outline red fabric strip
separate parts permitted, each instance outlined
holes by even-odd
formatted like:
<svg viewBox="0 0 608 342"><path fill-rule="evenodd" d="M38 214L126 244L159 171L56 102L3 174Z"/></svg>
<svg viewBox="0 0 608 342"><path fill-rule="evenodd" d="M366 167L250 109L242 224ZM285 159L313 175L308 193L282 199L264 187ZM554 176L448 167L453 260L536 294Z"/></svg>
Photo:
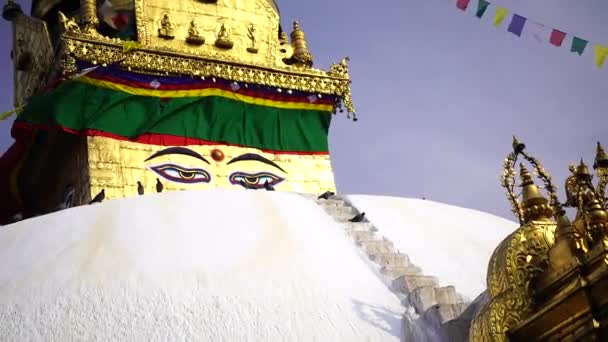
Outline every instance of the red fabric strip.
<svg viewBox="0 0 608 342"><path fill-rule="evenodd" d="M466 10L469 4L470 0L457 0L456 7L464 11Z"/></svg>
<svg viewBox="0 0 608 342"><path fill-rule="evenodd" d="M550 43L558 47L562 45L563 42L566 35L566 33L555 29L553 29L550 38Z"/></svg>
<svg viewBox="0 0 608 342"><path fill-rule="evenodd" d="M245 146L214 141L170 135L150 133L143 134L136 138L132 139L114 134L98 130L90 129L79 131L64 127L57 126L30 125L24 122L16 121L13 126L12 135L17 139L23 134L28 134L31 129L54 130L61 130L73 134L80 135L105 137L117 140L128 141L150 145L169 146L204 145L221 145L248 148L248 146ZM273 154L292 155L329 155L329 153L324 151L316 152L288 151L277 151L273 150L259 149L264 152Z"/></svg>

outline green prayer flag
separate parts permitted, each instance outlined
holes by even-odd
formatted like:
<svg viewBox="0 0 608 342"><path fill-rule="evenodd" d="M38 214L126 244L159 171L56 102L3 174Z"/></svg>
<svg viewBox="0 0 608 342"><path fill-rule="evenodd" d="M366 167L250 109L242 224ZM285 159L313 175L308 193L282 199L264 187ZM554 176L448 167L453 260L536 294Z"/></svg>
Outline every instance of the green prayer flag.
<svg viewBox="0 0 608 342"><path fill-rule="evenodd" d="M572 43L571 52L576 52L581 56L584 51L588 43L588 41L577 37L573 37Z"/></svg>
<svg viewBox="0 0 608 342"><path fill-rule="evenodd" d="M485 0L479 0L478 7L476 12L476 16L479 18L482 18L489 5L489 2Z"/></svg>

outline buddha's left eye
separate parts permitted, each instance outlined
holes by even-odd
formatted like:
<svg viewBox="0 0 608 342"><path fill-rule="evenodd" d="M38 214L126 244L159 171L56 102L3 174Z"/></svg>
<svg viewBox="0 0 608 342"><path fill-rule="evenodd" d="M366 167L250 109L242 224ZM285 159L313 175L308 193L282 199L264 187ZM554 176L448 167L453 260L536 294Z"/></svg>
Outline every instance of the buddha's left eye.
<svg viewBox="0 0 608 342"><path fill-rule="evenodd" d="M211 177L208 172L202 169L194 168L186 168L178 165L172 164L161 164L163 165L151 166L150 169L159 175L167 180L174 182L181 183L208 183Z"/></svg>
<svg viewBox="0 0 608 342"><path fill-rule="evenodd" d="M244 187L255 188L264 188L264 184L267 183L270 185L274 186L282 182L285 179L268 172L262 172L254 174L251 174L243 172L234 172L229 176L229 180L231 184L236 185L240 185Z"/></svg>

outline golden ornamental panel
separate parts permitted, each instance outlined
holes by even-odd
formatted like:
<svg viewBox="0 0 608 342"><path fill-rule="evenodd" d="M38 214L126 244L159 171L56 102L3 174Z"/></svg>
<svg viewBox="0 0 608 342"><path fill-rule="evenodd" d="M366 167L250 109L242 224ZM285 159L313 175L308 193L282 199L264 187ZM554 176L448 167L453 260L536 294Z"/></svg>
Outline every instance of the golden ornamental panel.
<svg viewBox="0 0 608 342"><path fill-rule="evenodd" d="M206 3L195 1L145 0L147 1L135 0L137 29L140 42L151 48L165 48L194 56L211 58L223 60L232 56L243 62L272 66L276 65L281 60L276 57L279 53L278 38L279 16L266 0L248 1L222 0L215 3ZM219 39L223 39L228 45L216 44Z"/></svg>
<svg viewBox="0 0 608 342"><path fill-rule="evenodd" d="M329 72L315 69L303 69L287 66L282 69L243 64L239 60L227 58L221 62L208 59L197 58L162 48L155 49L142 47L134 51L125 52L123 48L123 42L117 39L101 38L75 32L68 32L64 37L63 41L66 54L63 67L64 73L76 72L75 59L85 60L95 64L106 65L116 63L129 70L151 74L166 75L187 75L195 77L216 77L238 82L243 82L285 89L289 89L324 94L337 95L343 98L344 105L348 111L354 113L347 62L347 58L332 66Z"/></svg>
<svg viewBox="0 0 608 342"><path fill-rule="evenodd" d="M335 191L335 184L329 155L302 156L267 153L258 149L221 145L201 145L182 146L177 149L164 146L150 145L118 140L102 137L88 137L89 159L89 175L91 182L91 194L95 194L106 188L106 198L119 198L137 195L138 181L142 184L146 193L156 192L157 178L161 181L165 190L169 191L219 188L232 189L257 188L264 190L264 183L268 182L278 191L286 191L306 193L321 193L327 191Z"/></svg>
<svg viewBox="0 0 608 342"><path fill-rule="evenodd" d="M14 101L16 106L21 106L29 97L33 95L44 82L44 80L53 60L53 48L51 44L49 33L45 22L37 18L23 15L19 15L15 19L14 23L13 54L12 58L14 63L15 81Z"/></svg>

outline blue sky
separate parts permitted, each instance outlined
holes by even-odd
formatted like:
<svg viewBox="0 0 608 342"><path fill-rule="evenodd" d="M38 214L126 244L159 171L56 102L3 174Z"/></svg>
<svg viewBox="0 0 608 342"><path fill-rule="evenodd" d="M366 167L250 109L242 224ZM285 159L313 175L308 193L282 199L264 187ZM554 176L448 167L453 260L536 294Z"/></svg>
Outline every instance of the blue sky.
<svg viewBox="0 0 608 342"><path fill-rule="evenodd" d="M608 45L608 2L604 0L510 0L494 1L481 21L473 15L478 0L471 0L470 9L465 13L457 9L454 0L407 1L403 0L366 1L360 0L309 0L305 1L279 1L284 28L288 31L293 20L299 19L318 67L325 68L342 57L349 56L355 103L360 120L355 123L339 116L333 121L330 134L330 146L339 192L374 194L408 197L420 197L489 212L513 219L508 203L499 184L502 162L510 148L512 134L516 134L527 143L529 151L541 159L561 190L568 172L567 165L583 157L591 165L597 139L608 145L608 63L602 71L594 65L592 45L580 56L569 52L571 36L558 48L507 32L510 15L499 29L491 26L496 4L525 17L603 45ZM12 65L10 59L11 28L7 21L0 24L0 75L6 76L1 86L0 112L12 108ZM12 141L9 130L12 121L0 122L0 150L6 150ZM29 8L29 3L21 2L22 6Z"/></svg>

